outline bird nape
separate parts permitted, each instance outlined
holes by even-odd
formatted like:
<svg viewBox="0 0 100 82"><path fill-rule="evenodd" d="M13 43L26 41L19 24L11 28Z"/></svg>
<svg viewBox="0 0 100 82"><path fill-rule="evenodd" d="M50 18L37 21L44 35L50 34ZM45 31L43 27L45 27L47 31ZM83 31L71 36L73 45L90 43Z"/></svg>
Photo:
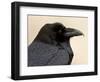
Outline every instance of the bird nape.
<svg viewBox="0 0 100 82"><path fill-rule="evenodd" d="M28 47L28 66L39 66L54 65L70 65L72 61L74 54L70 45L70 39L71 37L83 35L84 34L80 31L76 29L70 28L66 28L63 24L59 23L55 22L57 23L47 24L45 24L40 30L38 34L34 40Z"/></svg>

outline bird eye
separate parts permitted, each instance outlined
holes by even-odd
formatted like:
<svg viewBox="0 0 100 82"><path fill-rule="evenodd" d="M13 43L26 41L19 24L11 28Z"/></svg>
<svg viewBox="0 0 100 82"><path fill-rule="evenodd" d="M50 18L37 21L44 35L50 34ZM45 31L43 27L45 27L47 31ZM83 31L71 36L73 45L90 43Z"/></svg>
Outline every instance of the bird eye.
<svg viewBox="0 0 100 82"><path fill-rule="evenodd" d="M61 33L63 31L61 29L57 32Z"/></svg>

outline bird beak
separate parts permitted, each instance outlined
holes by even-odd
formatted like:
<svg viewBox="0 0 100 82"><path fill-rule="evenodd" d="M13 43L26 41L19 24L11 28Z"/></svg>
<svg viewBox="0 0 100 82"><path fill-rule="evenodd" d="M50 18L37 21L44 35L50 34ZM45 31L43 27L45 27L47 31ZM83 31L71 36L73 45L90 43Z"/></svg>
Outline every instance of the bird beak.
<svg viewBox="0 0 100 82"><path fill-rule="evenodd" d="M64 34L65 37L69 37L78 36L84 35L83 36L85 35L80 31L75 29L70 28L66 28L66 30Z"/></svg>

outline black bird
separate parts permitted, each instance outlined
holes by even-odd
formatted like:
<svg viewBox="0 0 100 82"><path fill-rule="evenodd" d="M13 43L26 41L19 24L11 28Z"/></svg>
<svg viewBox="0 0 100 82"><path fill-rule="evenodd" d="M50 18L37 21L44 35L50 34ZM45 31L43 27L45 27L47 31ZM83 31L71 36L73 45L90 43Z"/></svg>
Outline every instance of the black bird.
<svg viewBox="0 0 100 82"><path fill-rule="evenodd" d="M46 24L43 26L34 40L28 47L28 66L38 66L53 65L70 65L72 61L73 55L74 55L70 45L70 38L76 36L83 35L83 33L78 30L71 28L66 28L63 24L59 23L54 23L50 24Z"/></svg>

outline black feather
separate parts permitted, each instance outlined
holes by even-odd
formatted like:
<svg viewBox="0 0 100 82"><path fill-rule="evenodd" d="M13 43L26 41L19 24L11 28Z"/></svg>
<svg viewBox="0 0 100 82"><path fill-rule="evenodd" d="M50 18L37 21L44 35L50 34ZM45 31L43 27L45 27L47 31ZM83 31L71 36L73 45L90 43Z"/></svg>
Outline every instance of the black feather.
<svg viewBox="0 0 100 82"><path fill-rule="evenodd" d="M42 27L37 36L34 40L28 47L28 66L38 66L53 65L67 65L71 64L73 57L74 54L73 53L72 49L70 45L70 38L74 36L77 36L82 35L84 34L79 31L75 29L69 28L65 28L65 26L63 24L59 23L54 23L52 24L47 24Z"/></svg>

